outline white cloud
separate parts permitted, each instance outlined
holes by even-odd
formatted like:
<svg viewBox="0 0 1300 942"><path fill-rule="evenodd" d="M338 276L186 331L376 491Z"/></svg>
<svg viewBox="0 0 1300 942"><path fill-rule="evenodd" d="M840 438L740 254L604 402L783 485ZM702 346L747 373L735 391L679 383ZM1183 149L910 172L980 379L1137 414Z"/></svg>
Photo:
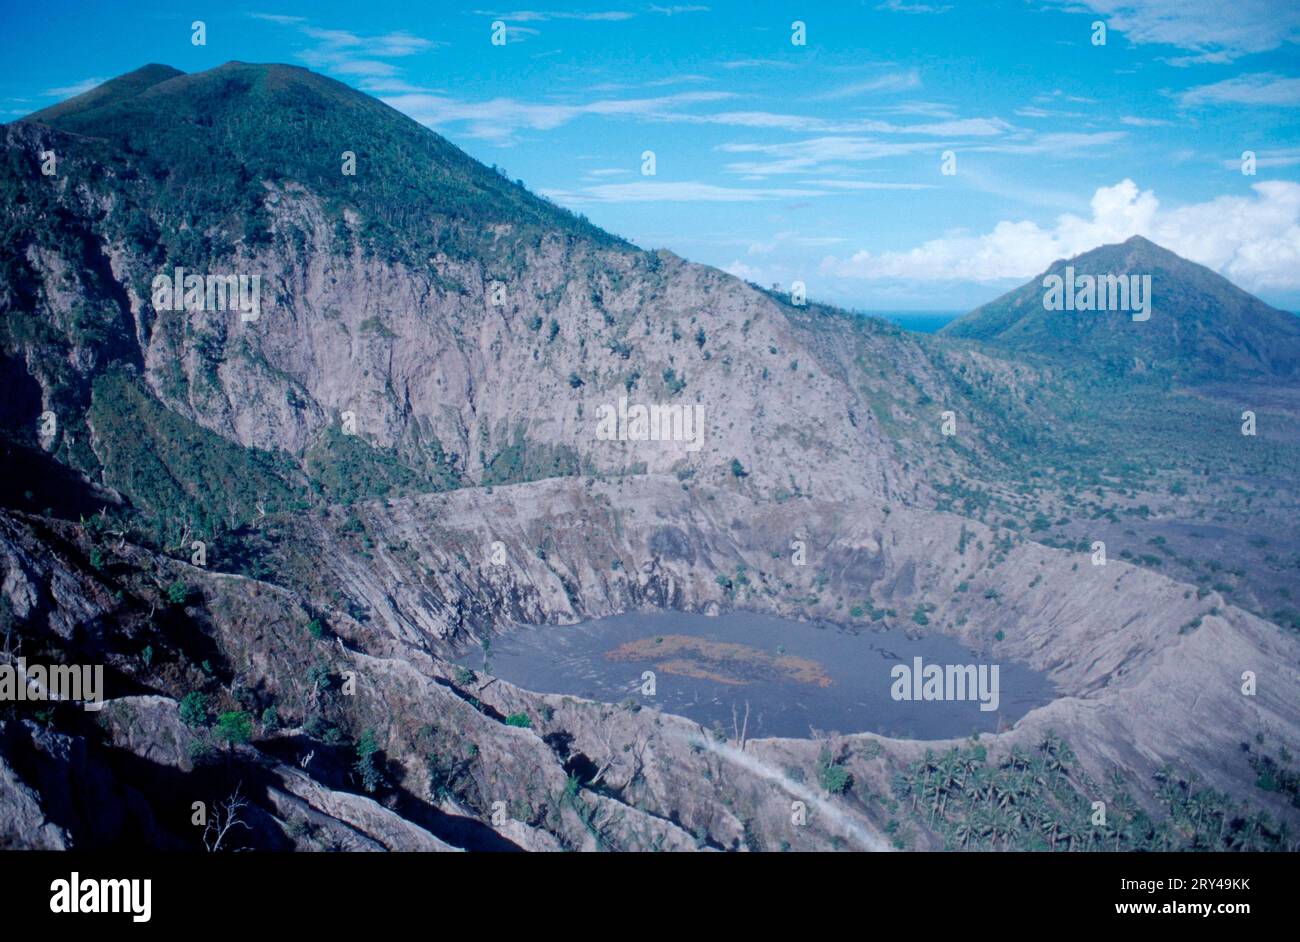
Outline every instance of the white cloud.
<svg viewBox="0 0 1300 942"><path fill-rule="evenodd" d="M248 15L252 18L284 25L292 25L305 22L305 18L297 16L261 13L254 12Z"/></svg>
<svg viewBox="0 0 1300 942"><path fill-rule="evenodd" d="M1084 117L1081 113L1076 112L1060 111L1044 109L1036 106L1027 106L1015 110L1015 114L1020 117L1039 119L1054 118L1073 118Z"/></svg>
<svg viewBox="0 0 1300 942"><path fill-rule="evenodd" d="M1103 16L1111 30L1119 31L1134 43L1170 45L1193 52L1193 56L1170 59L1170 64L1181 66L1202 63L1226 63L1248 54L1270 51L1288 43L1300 42L1300 5L1290 0L1104 0L1046 0L1051 5L1077 12L1081 6Z"/></svg>
<svg viewBox="0 0 1300 942"><path fill-rule="evenodd" d="M634 83L628 83L606 82L591 86L590 90L596 92L612 92L643 88L651 88L664 87L679 84L707 82L712 81L708 77L696 74L685 74Z"/></svg>
<svg viewBox="0 0 1300 942"><path fill-rule="evenodd" d="M434 87L415 85L400 79L388 78L366 78L359 83L362 89L373 94L442 94L446 90Z"/></svg>
<svg viewBox="0 0 1300 942"><path fill-rule="evenodd" d="M1022 140L986 144L966 145L963 150L982 152L1022 154L1042 154L1058 157L1075 157L1096 155L1120 141L1127 135L1122 130L1101 132L1063 132L1042 134Z"/></svg>
<svg viewBox="0 0 1300 942"><path fill-rule="evenodd" d="M398 70L392 64L376 60L356 59L345 57L319 57L306 52L299 57L313 67L325 68L338 74L382 78L394 76Z"/></svg>
<svg viewBox="0 0 1300 942"><path fill-rule="evenodd" d="M361 56L385 58L407 56L432 49L438 44L402 31L365 37L344 30L322 29L308 26L301 28L301 32L322 44L319 52L332 51Z"/></svg>
<svg viewBox="0 0 1300 942"><path fill-rule="evenodd" d="M1046 104L1061 101L1079 104L1098 104L1097 100L1093 98L1066 93L1060 89L1056 89L1049 93L1035 96L1034 101L1042 104Z"/></svg>
<svg viewBox="0 0 1300 942"><path fill-rule="evenodd" d="M839 87L818 96L816 100L838 100L870 93L890 93L914 89L922 85L918 71L914 69L906 72L889 74L864 81Z"/></svg>
<svg viewBox="0 0 1300 942"><path fill-rule="evenodd" d="M798 67L793 63L780 60L753 58L727 61L722 63L723 67L728 69L751 68L769 68L792 69Z"/></svg>
<svg viewBox="0 0 1300 942"><path fill-rule="evenodd" d="M594 22L611 22L628 20L634 17L635 13L624 11L580 12L523 10L506 13L495 13L483 10L474 10L473 14L491 17L496 20L522 22L542 22L554 20L570 20Z"/></svg>
<svg viewBox="0 0 1300 942"><path fill-rule="evenodd" d="M944 103L923 101L906 101L879 109L885 113L913 115L936 118L950 118L955 116L956 110L952 105Z"/></svg>
<svg viewBox="0 0 1300 942"><path fill-rule="evenodd" d="M323 28L312 25L303 17L261 13L249 13L251 18L291 27L316 43L313 47L298 53L298 58L309 66L342 75L367 77L370 81L368 90L395 90L400 87L412 87L394 78L399 70L395 65L379 60L406 57L429 51L446 44L399 31L370 36L365 36L346 30Z"/></svg>
<svg viewBox="0 0 1300 942"><path fill-rule="evenodd" d="M1300 165L1300 148L1277 150L1263 150L1256 152L1256 169L1265 169ZM1242 164L1240 158L1233 158L1222 161L1223 168L1236 172L1240 172Z"/></svg>
<svg viewBox="0 0 1300 942"><path fill-rule="evenodd" d="M870 119L833 120L767 112L723 112L713 114L680 116L680 120L692 122L763 128L774 128L794 132L834 134L851 134L874 133L897 135L911 135L948 138L973 137L994 137L1013 130L1012 126L999 118L974 118L945 120L916 124L900 124Z"/></svg>
<svg viewBox="0 0 1300 942"><path fill-rule="evenodd" d="M1166 120L1125 115L1120 118L1121 123L1129 126L1138 127L1153 127L1168 126L1172 123Z"/></svg>
<svg viewBox="0 0 1300 942"><path fill-rule="evenodd" d="M1008 279L1026 280L1046 269L1056 259L1070 257L1104 244L1120 242L1139 234L1184 257L1208 266L1249 290L1300 288L1300 184L1282 180L1255 183L1250 196L1223 196L1201 203L1164 210L1152 190L1142 191L1128 178L1114 186L1099 188L1092 197L1090 218L1068 213L1060 215L1053 226L1042 227L1032 221L1002 221L982 235L957 230L908 250L877 253L861 251L847 259L827 258L821 263L822 274L849 278L987 282Z"/></svg>
<svg viewBox="0 0 1300 942"><path fill-rule="evenodd" d="M800 181L801 184L850 191L859 190L863 191L878 190L884 191L897 190L913 190L934 189L934 184L912 183L901 183L857 180L849 179L811 179Z"/></svg>
<svg viewBox="0 0 1300 942"><path fill-rule="evenodd" d="M755 283L760 283L763 276L763 272L759 268L751 266L739 260L735 260L731 264L724 266L722 270L738 278Z"/></svg>
<svg viewBox="0 0 1300 942"><path fill-rule="evenodd" d="M669 181L643 180L637 182L601 184L576 190L541 190L541 194L561 204L650 202L752 202L800 197L825 196L823 191L795 188L734 188L693 181Z"/></svg>
<svg viewBox="0 0 1300 942"><path fill-rule="evenodd" d="M886 0L874 8L879 11L915 14L937 14L944 13L952 9L951 5L936 6L920 3L910 3L903 0Z"/></svg>
<svg viewBox="0 0 1300 942"><path fill-rule="evenodd" d="M520 42L525 41L528 37L542 35L539 30L523 26L507 25L505 28L505 37L507 42Z"/></svg>
<svg viewBox="0 0 1300 942"><path fill-rule="evenodd" d="M719 150L727 153L759 155L762 159L736 161L728 164L725 169L733 173L756 174L781 174L806 173L838 168L845 164L933 151L935 146L930 142L884 141L872 138L854 137L820 137L794 142L771 144L748 144L734 143L720 146Z"/></svg>
<svg viewBox="0 0 1300 942"><path fill-rule="evenodd" d="M918 124L901 124L872 119L841 120L761 111L731 111L704 113L682 110L682 106L737 98L735 93L719 91L696 91L653 97L626 99L604 99L580 104L528 102L510 98L499 98L484 102L472 102L431 95L399 95L384 99L389 105L432 127L466 121L469 136L509 143L520 129L551 130L585 115L634 116L649 121L781 130L797 133L843 134L872 133L950 138L990 138L1015 129L999 118L950 119Z"/></svg>
<svg viewBox="0 0 1300 942"><path fill-rule="evenodd" d="M48 89L40 94L48 97L67 98L74 97L92 89L108 80L100 77L84 79L71 85Z"/></svg>
<svg viewBox="0 0 1300 942"><path fill-rule="evenodd" d="M806 248L819 248L838 244L847 241L843 238L831 236L805 236L793 231L783 231L773 235L771 239L765 242L754 242L749 245L747 252L750 256L771 254L779 250Z"/></svg>
<svg viewBox="0 0 1300 942"><path fill-rule="evenodd" d="M384 102L424 124L435 127L455 123L466 123L469 136L503 143L511 141L519 130L551 130L585 115L624 116L668 116L673 108L686 104L717 101L732 97L731 93L701 91L638 99L604 99L581 104L532 103L510 98L499 98L481 102L470 102L434 95L415 94L386 97Z"/></svg>
<svg viewBox="0 0 1300 942"><path fill-rule="evenodd" d="M859 136L822 136L796 141L770 144L734 143L721 145L717 148L724 153L758 155L753 159L735 161L726 166L728 172L759 175L822 172L841 172L846 164L919 154L933 154L937 165L940 147L967 138L958 148L962 151L1025 154L1046 154L1059 157L1074 157L1095 153L1097 148L1111 146L1124 137L1124 132L1070 132L1035 134L1022 132L1004 141L984 142L988 138L1016 129L999 119L976 118L952 120L920 125L896 125L879 122L859 122L862 126L894 135L932 137L939 141L906 141ZM722 115L689 119L706 121L730 117Z"/></svg>
<svg viewBox="0 0 1300 942"><path fill-rule="evenodd" d="M1195 87L1180 94L1180 101L1185 106L1194 106L1212 103L1219 104L1224 103L1277 106L1300 106L1300 78L1288 78L1269 73L1257 73L1238 76L1212 84Z"/></svg>

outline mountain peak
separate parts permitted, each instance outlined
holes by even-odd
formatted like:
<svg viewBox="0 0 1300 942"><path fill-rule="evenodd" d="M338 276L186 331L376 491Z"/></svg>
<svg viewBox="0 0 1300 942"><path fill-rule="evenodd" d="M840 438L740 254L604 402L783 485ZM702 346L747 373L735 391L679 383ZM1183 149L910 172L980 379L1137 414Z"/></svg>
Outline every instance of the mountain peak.
<svg viewBox="0 0 1300 942"><path fill-rule="evenodd" d="M160 84L186 74L166 64L151 63L102 83L87 91L27 116L24 120L52 124L63 118L116 104L130 99Z"/></svg>
<svg viewBox="0 0 1300 942"><path fill-rule="evenodd" d="M1273 308L1210 269L1186 259L1138 234L1123 242L1102 245L1068 259L1059 259L1038 277L942 328L944 334L978 340L1017 351L1050 355L1069 361L1089 360L1114 374L1140 372L1187 378L1239 379L1300 376L1300 318ZM1055 309L1047 290L1058 286L1073 299L1076 290L1086 292L1087 305L1071 303ZM1137 305L1122 306L1131 290L1144 290L1145 317L1135 314ZM1102 280L1123 282L1124 291L1103 295Z"/></svg>
<svg viewBox="0 0 1300 942"><path fill-rule="evenodd" d="M143 67L25 119L98 141L100 162L134 163L151 184L140 198L194 215L191 224L203 231L243 231L252 239L265 232L264 205L267 189L289 181L312 192L332 212L331 224L345 228L344 207L359 221L368 243L412 264L427 265L429 256L452 246L465 252L495 226L507 225L533 242L552 234L579 237L599 246L627 245L472 158L417 121L351 86L297 65L234 61L188 75L163 64ZM206 201L196 206L192 193L202 191Z"/></svg>
<svg viewBox="0 0 1300 942"><path fill-rule="evenodd" d="M1201 267L1166 248L1141 235L1134 235L1121 242L1103 244L1065 260L1058 260L1043 274L1056 273L1067 264L1078 270L1090 271L1097 274L1108 273L1142 273L1136 269L1153 266Z"/></svg>

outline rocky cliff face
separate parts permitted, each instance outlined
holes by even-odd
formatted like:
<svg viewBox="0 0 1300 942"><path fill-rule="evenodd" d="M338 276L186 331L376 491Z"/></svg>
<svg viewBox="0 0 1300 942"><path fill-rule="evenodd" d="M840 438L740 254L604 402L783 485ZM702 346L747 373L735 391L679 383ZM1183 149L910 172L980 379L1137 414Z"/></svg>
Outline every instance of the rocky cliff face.
<svg viewBox="0 0 1300 942"><path fill-rule="evenodd" d="M6 128L6 145L19 196L8 304L55 328L64 349L53 355L33 338L15 337L11 354L43 389L39 406L78 413L86 406L88 381L109 362L136 366L152 394L169 408L232 442L307 459L314 447L345 430L423 474L478 483L575 472L670 471L716 482L727 478L734 458L761 489L879 497L910 491L917 483L880 424L894 389L919 389L934 403L951 399L946 378L919 345L884 325L790 304L714 270L574 231L539 227L529 213L560 219L560 212L529 195L528 212L506 203L470 220L457 215L455 189L430 195L441 214L423 222L434 238L420 252L387 229L379 240L372 202L348 194L366 189L370 167L322 182L316 165L248 183L247 201L264 228L242 238L197 211L175 240L151 241L150 233L175 227L155 189L138 185L159 158L146 128L131 129L129 106L160 108L159 100L224 93L205 120L187 119L186 133L218 140L225 122L257 107L256 88L281 81L315 108L334 83L277 67L228 67L158 83ZM262 312L255 323L228 311L156 310L152 280L179 267L190 273L259 276ZM598 441L599 410L622 397L635 404L703 409L705 428L697 451L682 442ZM350 133L365 140L427 132L393 112L371 115ZM50 180L36 172L40 152L63 154L60 176ZM321 131L295 149L335 149Z"/></svg>
<svg viewBox="0 0 1300 942"><path fill-rule="evenodd" d="M126 596L108 598L86 566L100 541L86 529L5 516L6 600L36 639L83 626L57 645L70 657L108 659L112 679L99 733L44 731L28 721L5 721L13 844L48 846L123 840L125 829L147 826L148 844L193 847L201 835L185 826L190 801L224 801L239 785L257 825L253 846L315 848L637 848L890 846L889 814L870 800L832 801L813 786L822 750L832 746L859 783L883 790L927 749L961 746L824 732L807 741L751 740L742 751L693 723L643 706L615 706L523 691L499 679L458 669L441 656L456 637L486 637L511 622L562 622L650 605L708 612L734 608L846 620L846 601L865 598L901 612L938 598L930 623L997 660L1013 658L1050 673L1062 697L984 743L998 756L1060 734L1096 781L1132 780L1139 801L1155 804L1153 774L1168 765L1192 762L1203 784L1254 800L1237 743L1243 729L1267 731L1270 741L1291 742L1300 733L1292 701L1300 644L1215 597L1199 599L1171 580L1119 562L1080 575L1073 555L1026 543L1002 552L997 533L948 515L807 500L767 507L722 491L698 504L669 478L646 478L629 487L549 481L378 504L364 510L365 533L337 543L327 522L305 522L293 549L312 570L296 590L197 569L109 539L98 564ZM209 710L277 711L277 723L221 761L212 734L179 719L178 702L192 689L217 690ZM91 827L50 784L58 764L76 761L89 779L103 777L115 811ZM368 730L384 756L378 799L359 788L350 747ZM793 800L818 809L815 828L790 827ZM179 577L189 589L184 607L159 602L161 590ZM794 566L787 547L792 534L808 543L808 567ZM1259 697L1247 700L1237 690L1244 669L1258 677ZM1288 817L1287 802L1278 796L1264 806ZM729 588L708 576L714 571L739 577ZM309 631L312 616L330 627L324 638ZM490 561L494 541L505 546L505 562ZM514 715L530 716L530 729L505 724ZM83 628L114 625L113 639ZM1204 622L1194 634L1179 629L1194 617ZM1196 678L1198 696L1186 698L1188 677Z"/></svg>
<svg viewBox="0 0 1300 942"><path fill-rule="evenodd" d="M233 64L192 77L152 66L4 130L0 288L3 445L11 471L0 512L0 610L6 655L106 665L109 703L98 716L63 706L0 712L0 844L211 848L220 833L190 824L194 800L249 823L243 845L263 849L720 849L940 847L959 839L917 809L916 768L932 774L932 751L975 748L1019 774L1024 752L1051 766L1049 803L1065 819L1119 779L1143 814L1165 815L1170 777L1195 771L1218 796L1294 821L1286 789L1263 790L1244 741L1273 746L1300 740L1296 637L1242 608L1217 584L1196 586L1118 557L1093 567L1090 542L1067 527L1214 518L1249 532L1289 505L1275 486L1236 507L1206 484L1174 491L1168 438L1136 436L1085 397L1068 361L932 339L815 305L801 307L709 268L631 246L540 200L379 103L299 69ZM974 747L810 730L811 739L739 742L639 703L617 706L533 693L454 665L447 655L520 624L558 624L642 608L741 609L864 625L864 603L874 624L948 633L980 651L1048 671L1062 697ZM261 312L158 309L151 281L176 269L259 278ZM704 408L702 441L605 441L596 426L622 396L631 404ZM1285 426L1228 471L1287 483ZM1190 414L1202 476L1224 473L1212 411ZM853 776L848 792L822 784L828 762ZM808 826L791 826L792 801L812 810ZM342 173L341 152L357 156L357 175Z"/></svg>

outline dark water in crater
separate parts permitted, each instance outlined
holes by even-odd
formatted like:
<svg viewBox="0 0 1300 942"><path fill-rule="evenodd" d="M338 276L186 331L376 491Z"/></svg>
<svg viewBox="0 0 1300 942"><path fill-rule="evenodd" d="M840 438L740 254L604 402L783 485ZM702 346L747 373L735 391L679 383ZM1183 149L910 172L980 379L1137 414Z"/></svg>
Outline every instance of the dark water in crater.
<svg viewBox="0 0 1300 942"><path fill-rule="evenodd" d="M681 612L636 612L569 626L526 627L492 639L489 672L523 688L617 703L631 700L731 731L733 703L743 719L745 701L750 702L749 736L808 737L812 728L843 733L869 731L896 737L927 739L959 737L1009 726L1030 710L1053 699L1057 693L1045 676L1024 666L979 655L952 639L935 633L913 640L898 631L851 630L826 623L803 623L763 614L736 612L713 617ZM901 663L914 671L918 655L924 665L985 665L984 702L991 703L992 665L997 665L997 708L982 711L978 689L969 689L965 700L897 700L890 694L898 682L890 670ZM459 658L459 663L480 671L484 667L484 653L476 647ZM655 672L655 695L642 694L643 671ZM909 692L923 692L907 682Z"/></svg>

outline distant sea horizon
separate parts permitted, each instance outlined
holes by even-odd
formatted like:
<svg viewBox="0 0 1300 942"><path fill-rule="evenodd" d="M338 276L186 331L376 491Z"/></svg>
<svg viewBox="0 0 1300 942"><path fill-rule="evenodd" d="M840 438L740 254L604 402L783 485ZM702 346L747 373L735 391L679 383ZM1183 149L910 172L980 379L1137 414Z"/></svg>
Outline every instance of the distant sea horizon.
<svg viewBox="0 0 1300 942"><path fill-rule="evenodd" d="M931 334L935 333L944 326L968 313L968 310L946 311L929 310L905 311L881 310L857 310L860 315L884 319L908 331ZM1300 319L1300 310L1287 311Z"/></svg>
<svg viewBox="0 0 1300 942"><path fill-rule="evenodd" d="M906 330L923 333L935 333L945 325L967 313L967 310L947 311L928 310L906 311L884 310L861 310L860 314L886 320Z"/></svg>

